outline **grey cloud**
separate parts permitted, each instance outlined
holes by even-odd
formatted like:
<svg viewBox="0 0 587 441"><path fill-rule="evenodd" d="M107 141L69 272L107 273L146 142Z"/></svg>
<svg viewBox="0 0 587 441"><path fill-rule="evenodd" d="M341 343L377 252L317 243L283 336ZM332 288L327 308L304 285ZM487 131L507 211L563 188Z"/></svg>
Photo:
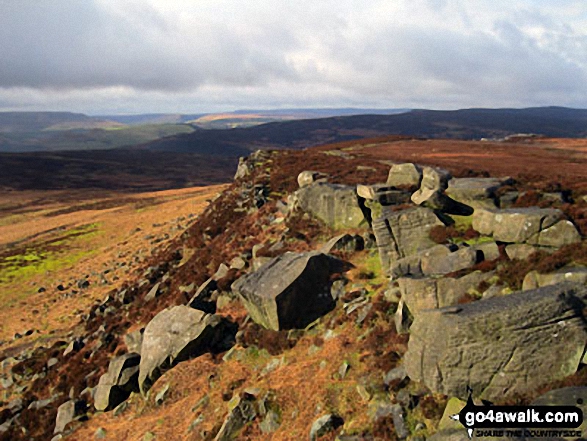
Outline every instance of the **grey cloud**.
<svg viewBox="0 0 587 441"><path fill-rule="evenodd" d="M243 41L222 23L203 23L193 33L199 41L191 41L154 10L142 4L132 20L112 14L91 1L63 0L29 1L0 3L0 59L5 60L0 66L0 87L69 88L124 86L150 90L184 90L210 82L239 86L246 86L262 83L273 77L294 77L294 73L285 61L281 53L272 51L272 40L262 33L254 41Z"/></svg>
<svg viewBox="0 0 587 441"><path fill-rule="evenodd" d="M329 0L281 4L273 0L186 2L186 7L169 14L149 5L147 0L7 0L0 3L0 106L18 107L19 95L22 106L50 106L105 109L110 101L112 108L137 110L142 104L149 111L160 111L162 106L208 106L197 110L226 107L338 105L416 107L517 106L549 104L587 106L587 35L544 9L530 7L528 1L519 7L496 1L494 9L506 8L511 14L496 14L494 19L452 0L422 0L406 2L403 13L413 4L415 14L382 16L387 1L359 5L353 0ZM539 41L525 31L524 26L545 29ZM202 12L202 3L219 13Z"/></svg>

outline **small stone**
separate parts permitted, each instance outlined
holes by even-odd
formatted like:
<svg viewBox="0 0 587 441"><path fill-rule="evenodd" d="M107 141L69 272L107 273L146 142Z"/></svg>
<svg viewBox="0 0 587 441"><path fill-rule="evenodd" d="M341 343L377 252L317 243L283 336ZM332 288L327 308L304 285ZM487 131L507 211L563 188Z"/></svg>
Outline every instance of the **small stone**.
<svg viewBox="0 0 587 441"><path fill-rule="evenodd" d="M105 429L101 427L99 428L98 428L94 434L94 437L97 439L103 439L105 438L107 433Z"/></svg>
<svg viewBox="0 0 587 441"><path fill-rule="evenodd" d="M165 399L170 387L169 384L166 384L157 394L155 398L155 402L157 405L161 405Z"/></svg>
<svg viewBox="0 0 587 441"><path fill-rule="evenodd" d="M341 365L338 370L339 377L342 381L344 379L347 373L350 368L350 364L346 361L344 361Z"/></svg>
<svg viewBox="0 0 587 441"><path fill-rule="evenodd" d="M340 416L331 414L327 414L317 419L312 425L310 432L310 441L314 441L330 432L332 432L344 424L344 420Z"/></svg>

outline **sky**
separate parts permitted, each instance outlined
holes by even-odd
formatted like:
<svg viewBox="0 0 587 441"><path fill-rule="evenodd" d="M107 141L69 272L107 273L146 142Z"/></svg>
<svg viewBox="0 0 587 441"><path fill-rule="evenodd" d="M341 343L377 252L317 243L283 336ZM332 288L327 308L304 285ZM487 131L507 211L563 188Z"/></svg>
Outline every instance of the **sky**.
<svg viewBox="0 0 587 441"><path fill-rule="evenodd" d="M261 0L0 0L0 111L70 111L97 114L220 112L241 109L332 107L452 109L474 107L526 107L550 105L587 108L587 2L579 0Z"/></svg>

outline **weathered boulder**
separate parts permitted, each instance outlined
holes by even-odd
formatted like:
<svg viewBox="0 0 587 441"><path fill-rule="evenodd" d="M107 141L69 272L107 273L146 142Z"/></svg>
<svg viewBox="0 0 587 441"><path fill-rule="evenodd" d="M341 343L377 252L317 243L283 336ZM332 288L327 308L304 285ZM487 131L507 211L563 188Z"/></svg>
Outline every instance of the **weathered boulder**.
<svg viewBox="0 0 587 441"><path fill-rule="evenodd" d="M387 275L389 275L391 263L398 259L415 254L419 252L437 245L430 237L430 230L436 226L445 226L432 209L420 207L394 212L384 207L381 217L374 220L372 227L376 240L383 271Z"/></svg>
<svg viewBox="0 0 587 441"><path fill-rule="evenodd" d="M234 343L234 337L236 333L236 325L220 317L182 305L163 310L150 321L144 330L138 381L141 392L145 393L161 374L162 370L185 360L199 356L206 352L218 352L230 348Z"/></svg>
<svg viewBox="0 0 587 441"><path fill-rule="evenodd" d="M439 275L446 274L464 269L469 268L482 260L482 255L476 250L469 247L463 247L453 252L443 255L436 255L428 253L425 253L422 258L421 265L422 273L425 275Z"/></svg>
<svg viewBox="0 0 587 441"><path fill-rule="evenodd" d="M423 383L433 391L463 398L467 397L467 388L471 387L475 396L490 400L500 399L529 393L544 385L563 378L576 372L583 354L587 338L582 311L586 304L587 286L573 284L561 284L530 291L518 292L509 295L436 310L423 311L416 315L411 331L408 349L403 362L411 379Z"/></svg>
<svg viewBox="0 0 587 441"><path fill-rule="evenodd" d="M581 242L581 236L573 223L567 220L562 220L549 227L544 229L537 234L531 237L527 241L527 243L541 246L552 247L561 247L569 244Z"/></svg>
<svg viewBox="0 0 587 441"><path fill-rule="evenodd" d="M115 357L110 361L108 371L101 376L94 395L94 407L99 411L106 411L114 408L127 399L131 392L138 392L138 375L139 371L140 355L136 353L128 353L121 356Z"/></svg>
<svg viewBox="0 0 587 441"><path fill-rule="evenodd" d="M545 209L534 207L529 208L495 209L477 209L473 214L473 218L472 225L474 229L484 235L491 235L495 240L504 242L517 243L523 243L540 232L555 224L562 216L562 211L555 209Z"/></svg>
<svg viewBox="0 0 587 441"><path fill-rule="evenodd" d="M303 171L297 176L297 181L300 188L311 184L319 180L325 180L327 177L327 175L323 173L314 171Z"/></svg>
<svg viewBox="0 0 587 441"><path fill-rule="evenodd" d="M447 189L449 180L452 178L448 171L442 169L430 167L423 167L422 178L419 189L413 193L411 198L414 203L420 205L429 200L433 200L434 195L443 194L446 189Z"/></svg>
<svg viewBox="0 0 587 441"><path fill-rule="evenodd" d="M87 408L86 402L82 400L69 400L58 407L56 419L56 423L54 431L54 434L60 433L64 431L66 426L71 422L77 419L79 419L85 416Z"/></svg>
<svg viewBox="0 0 587 441"><path fill-rule="evenodd" d="M482 282L487 281L494 276L494 272L486 272L476 271L459 278L430 278L402 277L396 280L399 284L401 296L412 315L415 316L421 311L429 309L441 308L457 304L461 298L467 294L472 294L477 293L477 286Z"/></svg>
<svg viewBox="0 0 587 441"><path fill-rule="evenodd" d="M359 199L354 187L323 182L315 182L298 189L295 193L295 197L298 205L303 211L320 220L332 228L336 229L364 227L368 226L368 222L359 203Z"/></svg>
<svg viewBox="0 0 587 441"><path fill-rule="evenodd" d="M568 267L562 268L552 273L541 274L536 271L529 272L525 277L523 281L522 290L527 290L534 289L545 286L553 285L565 282L573 282L583 284L587 284L587 268L583 266L576 266L572 267Z"/></svg>
<svg viewBox="0 0 587 441"><path fill-rule="evenodd" d="M419 187L422 180L422 170L420 166L412 163L404 163L402 164L395 164L391 167L386 184L389 186L399 187L406 186L412 186Z"/></svg>
<svg viewBox="0 0 587 441"><path fill-rule="evenodd" d="M332 283L331 274L343 272L348 268L348 264L330 255L318 252L296 253L288 252L273 259L258 270L242 277L233 283L232 290L238 294L252 319L266 328L276 330L298 328L302 328L334 308L335 302L330 291Z"/></svg>
<svg viewBox="0 0 587 441"><path fill-rule="evenodd" d="M456 201L466 204L475 208L496 208L496 191L503 186L512 183L511 178L454 178L449 181L448 187L446 190L446 194Z"/></svg>
<svg viewBox="0 0 587 441"><path fill-rule="evenodd" d="M410 275L415 276L423 276L442 275L468 268L485 259L482 251L472 247L466 247L460 248L455 245L436 245L417 254L405 257L392 262L390 266L390 276L393 280L399 277Z"/></svg>

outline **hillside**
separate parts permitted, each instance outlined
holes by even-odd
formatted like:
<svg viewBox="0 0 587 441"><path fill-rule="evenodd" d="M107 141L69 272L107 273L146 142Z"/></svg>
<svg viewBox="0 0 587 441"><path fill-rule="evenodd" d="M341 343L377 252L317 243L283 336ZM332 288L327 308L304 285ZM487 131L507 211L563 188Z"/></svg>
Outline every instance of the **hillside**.
<svg viewBox="0 0 587 441"><path fill-rule="evenodd" d="M232 178L237 160L231 157L214 156L190 153L174 153L141 151L124 149L110 150L15 153L0 153L0 189L8 190L91 189L121 190L134 191L157 190L224 183Z"/></svg>
<svg viewBox="0 0 587 441"><path fill-rule="evenodd" d="M376 136L401 135L431 138L473 139L490 138L502 138L509 135L521 133L531 133L552 137L574 137L578 138L587 136L587 110L551 107L522 109L468 109L452 111L415 110L395 115L360 115L289 121L269 123L247 128L237 128L229 130L203 130L192 133L165 138L147 144L141 147L151 150L189 152L238 154L244 150L252 151L256 149L279 148L305 148L322 144Z"/></svg>
<svg viewBox="0 0 587 441"><path fill-rule="evenodd" d="M429 440L468 439L463 427L448 418L464 406L469 385L475 396L499 404L528 404L549 391L556 399L577 402L561 388L575 385L574 393L587 403L587 373L584 364L587 248L587 226L587 144L584 140L544 139L513 143L399 138L345 142L302 151L257 152L238 165L237 178L202 210L194 207L192 220L141 260L134 250L111 263L136 262L112 290L86 308L71 311L73 327L35 329L25 320L17 337L9 337L15 327L8 328L1 346L3 391L0 415L0 440L51 439L57 423L58 439L194 440L233 439L276 440L308 439ZM72 298L84 289L72 282L36 294L35 301L46 300L44 315L51 316L63 306L57 299ZM16 253L32 254L34 244ZM13 305L26 309L30 298ZM88 275L91 288L99 275Z"/></svg>

